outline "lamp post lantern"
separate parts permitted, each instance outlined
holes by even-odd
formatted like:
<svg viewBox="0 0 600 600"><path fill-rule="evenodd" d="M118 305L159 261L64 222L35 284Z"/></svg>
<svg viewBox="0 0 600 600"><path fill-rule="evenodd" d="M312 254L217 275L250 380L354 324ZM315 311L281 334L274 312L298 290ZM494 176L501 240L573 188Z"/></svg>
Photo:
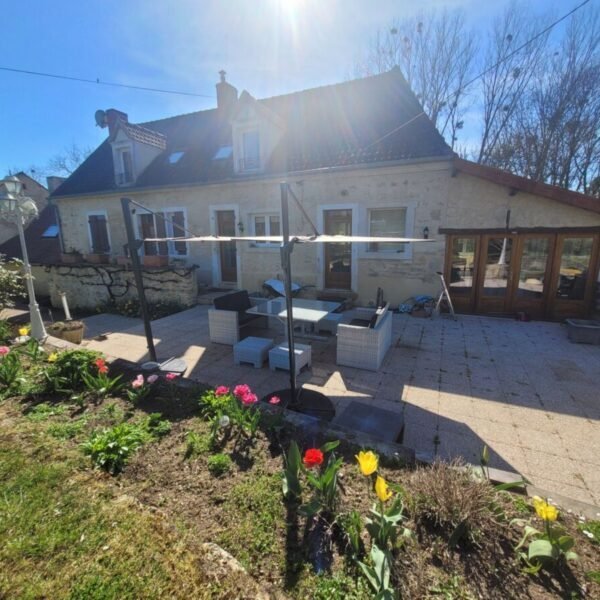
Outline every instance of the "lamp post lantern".
<svg viewBox="0 0 600 600"><path fill-rule="evenodd" d="M32 199L22 194L23 185L17 177L10 176L0 181L0 217L9 220L16 222L22 252L25 277L29 300L31 331L31 336L39 341L45 340L47 335L38 305L35 297L32 274L27 251L24 230L24 226L28 220L37 216L37 206Z"/></svg>

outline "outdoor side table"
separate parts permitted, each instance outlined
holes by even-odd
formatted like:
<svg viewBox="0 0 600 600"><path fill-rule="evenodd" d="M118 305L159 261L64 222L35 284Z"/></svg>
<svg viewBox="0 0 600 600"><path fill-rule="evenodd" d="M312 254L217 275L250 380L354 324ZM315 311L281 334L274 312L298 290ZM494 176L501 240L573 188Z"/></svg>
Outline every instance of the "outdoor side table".
<svg viewBox="0 0 600 600"><path fill-rule="evenodd" d="M268 352L274 346L274 339L254 337L250 336L245 338L233 346L234 354L234 363L239 366L242 362L253 364L255 368L261 368L267 357Z"/></svg>
<svg viewBox="0 0 600 600"><path fill-rule="evenodd" d="M286 344L273 347L269 352L269 365L271 370L274 370L278 368L289 371L289 346ZM298 375L303 367L306 366L310 368L312 360L311 349L311 345L294 344L295 363L296 375Z"/></svg>

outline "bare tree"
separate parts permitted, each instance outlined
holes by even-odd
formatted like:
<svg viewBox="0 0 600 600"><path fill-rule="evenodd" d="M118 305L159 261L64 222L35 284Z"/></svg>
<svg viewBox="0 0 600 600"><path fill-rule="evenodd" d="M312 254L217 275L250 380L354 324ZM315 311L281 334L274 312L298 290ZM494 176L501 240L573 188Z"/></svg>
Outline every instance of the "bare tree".
<svg viewBox="0 0 600 600"><path fill-rule="evenodd" d="M548 49L528 87L514 104L510 117L498 133L498 142L485 157L486 162L508 169L533 179L585 192L594 192L593 183L600 174L600 50L600 25L597 11L589 10L572 17L558 45Z"/></svg>
<svg viewBox="0 0 600 600"><path fill-rule="evenodd" d="M74 143L69 146L65 147L63 151L55 155L48 160L46 169L49 174L63 176L70 176L75 170L92 152L92 148L88 147L81 147Z"/></svg>
<svg viewBox="0 0 600 600"><path fill-rule="evenodd" d="M543 19L533 19L524 6L513 3L508 6L503 15L495 20L482 67L481 89L482 97L482 129L478 152L476 158L477 162L488 162L500 143L501 135L514 116L520 101L532 80L538 73L548 43L548 34L543 35L519 50L524 43L534 38L544 27Z"/></svg>
<svg viewBox="0 0 600 600"><path fill-rule="evenodd" d="M372 43L366 59L363 63L356 66L355 71L361 75L385 72L395 66L399 66L423 107L424 111L451 145L455 145L458 130L462 128L464 123L462 116L467 107L467 97L463 88L472 73L477 47L474 33L466 27L464 15L461 11L445 11L438 13L421 13L413 18L395 21L386 33L378 33Z"/></svg>

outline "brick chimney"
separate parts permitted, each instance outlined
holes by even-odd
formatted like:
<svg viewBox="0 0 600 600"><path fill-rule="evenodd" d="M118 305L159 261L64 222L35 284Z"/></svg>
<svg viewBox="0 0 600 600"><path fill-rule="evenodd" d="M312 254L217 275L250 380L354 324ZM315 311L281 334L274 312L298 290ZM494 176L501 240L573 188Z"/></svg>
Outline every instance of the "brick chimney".
<svg viewBox="0 0 600 600"><path fill-rule="evenodd" d="M217 100L217 107L221 118L228 119L232 114L238 99L238 92L236 88L226 81L226 71L222 70L219 72L220 78L220 82L216 84Z"/></svg>
<svg viewBox="0 0 600 600"><path fill-rule="evenodd" d="M125 113L113 108L106 110L106 124L108 127L109 132L109 136L112 136L116 128L118 121L121 120L128 123L128 115Z"/></svg>

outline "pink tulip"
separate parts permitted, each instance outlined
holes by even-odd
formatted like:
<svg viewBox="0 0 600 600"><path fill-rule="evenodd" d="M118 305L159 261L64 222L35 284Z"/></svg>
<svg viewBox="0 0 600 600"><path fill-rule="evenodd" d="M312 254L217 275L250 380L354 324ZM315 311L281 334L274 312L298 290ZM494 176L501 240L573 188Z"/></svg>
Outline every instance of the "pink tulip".
<svg viewBox="0 0 600 600"><path fill-rule="evenodd" d="M159 378L159 376L155 374L151 374L147 379L147 382L151 384L155 383Z"/></svg>
<svg viewBox="0 0 600 600"><path fill-rule="evenodd" d="M229 388L225 386L218 386L215 390L215 395L218 396L223 396L229 394Z"/></svg>
<svg viewBox="0 0 600 600"><path fill-rule="evenodd" d="M247 406L254 404L258 401L257 395L250 392L247 392L241 399L242 404L246 405Z"/></svg>
<svg viewBox="0 0 600 600"><path fill-rule="evenodd" d="M234 394L238 399L242 400L245 395L250 394L251 394L251 390L249 386L245 384L239 384L241 385L237 385L234 389Z"/></svg>
<svg viewBox="0 0 600 600"><path fill-rule="evenodd" d="M137 389L143 386L144 384L144 379L143 375L139 374L132 382L131 384L132 388Z"/></svg>
<svg viewBox="0 0 600 600"><path fill-rule="evenodd" d="M180 374L174 373L168 373L165 375L165 379L170 382L176 379L179 375Z"/></svg>
<svg viewBox="0 0 600 600"><path fill-rule="evenodd" d="M272 396L269 401L270 404L275 405L279 404L281 401L280 397L276 396Z"/></svg>
<svg viewBox="0 0 600 600"><path fill-rule="evenodd" d="M0 346L0 356L6 356L10 351L9 347L5 346Z"/></svg>

